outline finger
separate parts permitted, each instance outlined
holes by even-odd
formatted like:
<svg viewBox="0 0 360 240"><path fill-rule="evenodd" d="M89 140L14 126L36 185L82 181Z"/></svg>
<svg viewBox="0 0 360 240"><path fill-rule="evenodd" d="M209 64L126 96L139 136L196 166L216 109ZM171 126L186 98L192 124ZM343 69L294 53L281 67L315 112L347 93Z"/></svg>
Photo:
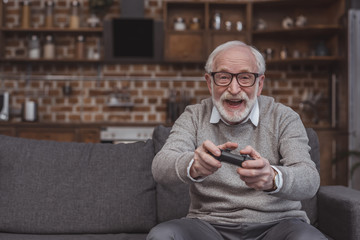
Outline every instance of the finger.
<svg viewBox="0 0 360 240"><path fill-rule="evenodd" d="M229 149L233 150L237 148L238 146L238 144L233 142L227 142L218 146L219 148L225 150L225 149Z"/></svg>
<svg viewBox="0 0 360 240"><path fill-rule="evenodd" d="M221 154L221 153L218 146L215 145L215 144L208 140L204 141L202 145L204 149L204 152L209 152L215 156L220 156Z"/></svg>
<svg viewBox="0 0 360 240"><path fill-rule="evenodd" d="M262 157L261 156L254 148L250 146L247 146L239 152L242 154L246 154L250 155L253 159L257 159Z"/></svg>
<svg viewBox="0 0 360 240"><path fill-rule="evenodd" d="M260 175L261 175L259 170L252 168L251 169L237 168L237 173L241 176L239 177L246 178L254 178Z"/></svg>
<svg viewBox="0 0 360 240"><path fill-rule="evenodd" d="M208 152L203 152L199 154L199 155L201 159L201 163L204 167L207 166L208 166L210 170L210 168L215 168L217 169L221 167L221 162L216 159ZM218 154L219 157L221 155L220 151L215 153ZM215 154L212 155L216 156Z"/></svg>
<svg viewBox="0 0 360 240"><path fill-rule="evenodd" d="M244 169L238 168L237 171L240 175L240 179L244 181L246 185L257 190L265 190L270 188L271 186L273 177L272 177L271 173L266 170L266 168L258 169Z"/></svg>
<svg viewBox="0 0 360 240"><path fill-rule="evenodd" d="M244 161L242 164L242 167L248 169L255 168L253 169L258 169L266 167L266 166L268 162L268 161L262 158L259 158L257 159Z"/></svg>

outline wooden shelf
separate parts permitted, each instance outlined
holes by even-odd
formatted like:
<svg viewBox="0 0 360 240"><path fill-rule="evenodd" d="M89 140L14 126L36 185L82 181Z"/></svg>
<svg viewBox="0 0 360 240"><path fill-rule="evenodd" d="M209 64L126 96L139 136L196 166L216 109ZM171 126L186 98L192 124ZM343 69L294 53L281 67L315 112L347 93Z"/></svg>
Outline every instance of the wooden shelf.
<svg viewBox="0 0 360 240"><path fill-rule="evenodd" d="M309 56L311 57L297 58L277 59L267 60L266 63L269 64L289 64L298 63L311 64L315 63L330 64L338 62L344 60L343 58L336 56Z"/></svg>
<svg viewBox="0 0 360 240"><path fill-rule="evenodd" d="M101 33L103 32L103 28L80 28L76 29L64 28L13 28L1 27L0 30L1 31L5 33L7 32L11 33L22 33L20 32L29 33L27 32L36 33L84 33Z"/></svg>
<svg viewBox="0 0 360 240"><path fill-rule="evenodd" d="M316 35L316 36L320 35L324 36L325 35L338 34L343 28L339 25L311 25L313 26L295 27L287 29L280 28L282 29L271 29L259 30L255 30L251 33L255 36L253 37L260 36L277 36L280 34L288 36L290 35L299 36L312 36Z"/></svg>
<svg viewBox="0 0 360 240"><path fill-rule="evenodd" d="M344 27L340 24L345 10L343 0L307 0L299 1L277 0L259 0L225 1L201 0L195 1L166 0L164 4L165 40L165 61L176 62L193 62L204 61L213 49L220 44L232 40L240 40L257 47L262 51L269 48L273 49L276 55L279 55L281 48L285 47L291 51L297 50L303 55L312 55L316 45L323 42L333 57L293 59L269 61L273 64L279 64L308 61L326 63L332 63L338 60L336 56L340 54L339 37L344 31ZM192 16L200 17L201 21L201 30L195 31L173 31L174 18L181 17L188 23ZM215 13L221 13L221 30L213 30L212 21ZM288 16L294 19L294 27L288 29L282 28L282 20ZM307 20L304 26L296 26L295 20L298 15L304 15ZM256 30L255 25L259 19L263 19L267 25L265 30ZM242 24L242 31L236 31L235 25L239 20ZM232 26L230 31L225 30L225 21L230 21ZM193 48L187 52L187 48Z"/></svg>
<svg viewBox="0 0 360 240"><path fill-rule="evenodd" d="M46 59L42 58L38 59L20 58L2 58L1 57L0 62L9 63L22 63L26 64L33 63L46 63L50 64L55 63L102 63L103 61L102 59L96 60L98 59L78 59L74 58L64 59Z"/></svg>

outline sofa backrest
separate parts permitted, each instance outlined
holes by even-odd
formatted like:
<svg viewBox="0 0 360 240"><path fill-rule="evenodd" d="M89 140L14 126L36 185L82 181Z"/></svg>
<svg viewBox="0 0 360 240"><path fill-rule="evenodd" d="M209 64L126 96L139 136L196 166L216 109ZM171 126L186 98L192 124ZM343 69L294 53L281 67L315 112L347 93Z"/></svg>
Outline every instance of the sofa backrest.
<svg viewBox="0 0 360 240"><path fill-rule="evenodd" d="M46 234L95 233L148 232L156 223L156 202L155 184L151 172L151 165L154 154L153 140L128 144L100 144L70 143L50 141L43 141L9 137L0 135L0 232Z"/></svg>
<svg viewBox="0 0 360 240"><path fill-rule="evenodd" d="M157 183L157 221L161 222L186 216L190 203L189 193L189 189L187 185L183 184L176 186L164 186ZM309 145L311 148L310 154L312 159L315 163L319 172L320 169L320 158L319 143L317 135L315 131L311 128L307 128L306 130L309 140ZM160 125L154 129L153 138L155 150L155 154L160 151L162 147L165 143L170 133L171 128ZM308 216L312 225L317 225L317 196L312 197L314 198L302 201L302 205Z"/></svg>

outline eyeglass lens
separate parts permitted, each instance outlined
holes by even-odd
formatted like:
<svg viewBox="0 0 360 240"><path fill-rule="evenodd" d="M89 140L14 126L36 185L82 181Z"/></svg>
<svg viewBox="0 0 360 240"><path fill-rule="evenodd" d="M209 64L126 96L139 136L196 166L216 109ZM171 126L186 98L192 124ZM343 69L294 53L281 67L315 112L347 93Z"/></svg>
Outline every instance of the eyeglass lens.
<svg viewBox="0 0 360 240"><path fill-rule="evenodd" d="M234 74L226 72L218 72L214 74L214 79L216 84L219 85L223 86L228 85L230 84L234 76L236 76L237 82L242 86L251 86L254 84L256 77L257 76L253 73L242 73Z"/></svg>

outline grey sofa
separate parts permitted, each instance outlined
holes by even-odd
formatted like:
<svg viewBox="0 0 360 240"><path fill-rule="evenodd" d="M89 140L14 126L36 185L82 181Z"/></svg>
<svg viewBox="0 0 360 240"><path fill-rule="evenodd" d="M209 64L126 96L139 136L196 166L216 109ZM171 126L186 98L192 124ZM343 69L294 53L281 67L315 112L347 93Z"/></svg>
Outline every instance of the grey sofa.
<svg viewBox="0 0 360 240"><path fill-rule="evenodd" d="M151 228L160 222L185 216L189 205L188 186L182 185L169 187L156 184L151 173L151 163L154 156L161 148L169 134L170 128L159 126L155 129L152 140L127 144L92 144L31 140L0 135L0 240L131 240L144 239ZM303 206L314 225L333 239L360 239L360 192L339 186L322 187L314 198L303 202ZM319 153L317 135L312 129L307 129L312 148L311 155L315 162L319 163Z"/></svg>

